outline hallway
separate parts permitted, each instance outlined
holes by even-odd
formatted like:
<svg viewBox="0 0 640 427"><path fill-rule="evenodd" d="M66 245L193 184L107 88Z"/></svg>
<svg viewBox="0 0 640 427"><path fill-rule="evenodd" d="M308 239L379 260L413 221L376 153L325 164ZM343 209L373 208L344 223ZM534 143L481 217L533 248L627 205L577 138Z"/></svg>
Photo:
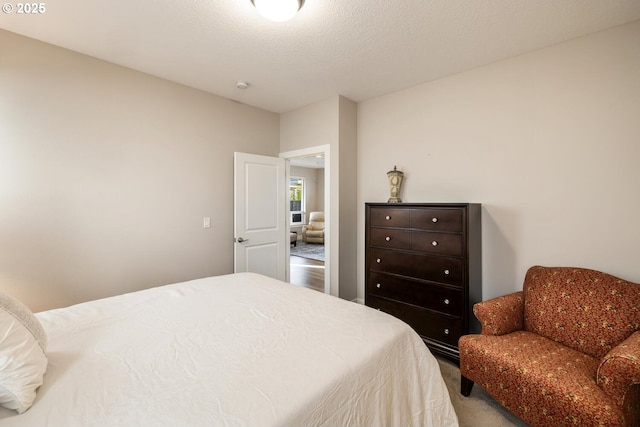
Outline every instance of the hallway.
<svg viewBox="0 0 640 427"><path fill-rule="evenodd" d="M306 287L323 292L324 290L324 262L313 260L292 255L290 258L290 283L294 285Z"/></svg>

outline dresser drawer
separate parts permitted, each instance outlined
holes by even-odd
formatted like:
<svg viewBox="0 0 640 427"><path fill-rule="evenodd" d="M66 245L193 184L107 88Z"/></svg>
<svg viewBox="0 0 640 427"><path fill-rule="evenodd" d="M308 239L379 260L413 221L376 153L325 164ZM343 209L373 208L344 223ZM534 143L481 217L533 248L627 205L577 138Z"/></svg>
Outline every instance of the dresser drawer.
<svg viewBox="0 0 640 427"><path fill-rule="evenodd" d="M450 345L457 346L459 338L463 335L463 322L461 318L455 318L440 314L418 307L373 296L367 295L366 305L380 310L399 318L412 327L418 334Z"/></svg>
<svg viewBox="0 0 640 427"><path fill-rule="evenodd" d="M370 230L370 245L394 249L403 249L438 254L454 256L463 256L463 238L461 234L442 233L419 231L413 231L401 229L374 228L373 226Z"/></svg>
<svg viewBox="0 0 640 427"><path fill-rule="evenodd" d="M420 251L429 253L453 256L463 256L463 236L460 234L442 233L432 232L416 231L412 233L411 249L415 251Z"/></svg>
<svg viewBox="0 0 640 427"><path fill-rule="evenodd" d="M370 228L370 245L394 249L405 249L410 250L412 245L412 231L404 229L398 229L376 228Z"/></svg>
<svg viewBox="0 0 640 427"><path fill-rule="evenodd" d="M442 283L460 286L463 284L463 263L460 259L448 257L431 255L425 255L392 250L369 247L367 251L367 266L370 271L392 273Z"/></svg>
<svg viewBox="0 0 640 427"><path fill-rule="evenodd" d="M424 230L458 232L463 232L463 221L464 213L463 209L457 208L432 208L430 209L418 209L412 210L411 219L411 227Z"/></svg>
<svg viewBox="0 0 640 427"><path fill-rule="evenodd" d="M411 210L398 208L379 207L375 207L370 210L370 226L387 227L403 227L405 228L410 226Z"/></svg>
<svg viewBox="0 0 640 427"><path fill-rule="evenodd" d="M369 225L373 227L387 227L410 228L433 231L462 232L464 228L463 226L464 210L460 208L409 208L390 207L383 206L371 207L370 212Z"/></svg>
<svg viewBox="0 0 640 427"><path fill-rule="evenodd" d="M454 289L446 287L397 277L381 273L373 272L369 272L367 282L367 293L379 297L383 297L439 311L446 314L456 316L460 316L464 309L464 295L462 289Z"/></svg>

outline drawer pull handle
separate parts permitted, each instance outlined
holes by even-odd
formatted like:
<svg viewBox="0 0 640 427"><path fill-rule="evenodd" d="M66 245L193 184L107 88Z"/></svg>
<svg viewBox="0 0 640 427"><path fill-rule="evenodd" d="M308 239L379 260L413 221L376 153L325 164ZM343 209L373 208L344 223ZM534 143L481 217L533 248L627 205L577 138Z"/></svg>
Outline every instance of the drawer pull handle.
<svg viewBox="0 0 640 427"><path fill-rule="evenodd" d="M387 219L387 221L391 219L391 216L387 215L385 218L386 221Z"/></svg>
<svg viewBox="0 0 640 427"><path fill-rule="evenodd" d="M447 275L451 274L450 273L450 270L446 269L445 271L444 269L444 274Z"/></svg>
<svg viewBox="0 0 640 427"><path fill-rule="evenodd" d="M438 218L437 217L433 217L432 220L433 223L437 223L438 222Z"/></svg>
<svg viewBox="0 0 640 427"><path fill-rule="evenodd" d="M445 335L449 335L450 332L449 329L444 329L444 333Z"/></svg>
<svg viewBox="0 0 640 427"><path fill-rule="evenodd" d="M435 246L434 247L438 245L438 242L434 240L431 244L433 245L431 246Z"/></svg>
<svg viewBox="0 0 640 427"><path fill-rule="evenodd" d="M379 283L378 282L376 286L378 289L381 288L381 284Z"/></svg>
<svg viewBox="0 0 640 427"><path fill-rule="evenodd" d="M450 300L445 298L444 300L444 304L447 305L451 304L450 303Z"/></svg>
<svg viewBox="0 0 640 427"><path fill-rule="evenodd" d="M385 239L388 243L391 239L388 235Z"/></svg>
<svg viewBox="0 0 640 427"><path fill-rule="evenodd" d="M379 258L378 257L376 261L379 265L381 263L381 259Z"/></svg>

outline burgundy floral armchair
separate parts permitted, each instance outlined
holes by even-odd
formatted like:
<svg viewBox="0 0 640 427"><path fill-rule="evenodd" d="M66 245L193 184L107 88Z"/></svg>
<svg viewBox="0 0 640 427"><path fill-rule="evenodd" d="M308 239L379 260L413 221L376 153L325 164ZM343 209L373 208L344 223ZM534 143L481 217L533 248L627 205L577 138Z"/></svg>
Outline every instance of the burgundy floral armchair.
<svg viewBox="0 0 640 427"><path fill-rule="evenodd" d="M459 341L461 381L461 393L468 397L475 382L507 409L532 426L640 426L640 284L629 282L601 272L582 268L533 266L526 273L523 290L476 304L473 311L483 327L481 334L462 336Z"/></svg>

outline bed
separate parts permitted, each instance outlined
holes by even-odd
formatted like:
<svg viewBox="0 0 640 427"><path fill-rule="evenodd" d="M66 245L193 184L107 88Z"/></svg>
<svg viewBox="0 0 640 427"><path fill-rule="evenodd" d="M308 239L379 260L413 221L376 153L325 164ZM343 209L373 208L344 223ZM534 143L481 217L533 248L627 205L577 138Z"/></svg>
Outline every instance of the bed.
<svg viewBox="0 0 640 427"><path fill-rule="evenodd" d="M0 408L0 426L23 427L154 426L457 426L457 419L437 362L415 332L402 322L386 314L355 303L251 273L242 273L195 280L126 294L35 314L46 337L46 371L30 408L12 409Z"/></svg>

